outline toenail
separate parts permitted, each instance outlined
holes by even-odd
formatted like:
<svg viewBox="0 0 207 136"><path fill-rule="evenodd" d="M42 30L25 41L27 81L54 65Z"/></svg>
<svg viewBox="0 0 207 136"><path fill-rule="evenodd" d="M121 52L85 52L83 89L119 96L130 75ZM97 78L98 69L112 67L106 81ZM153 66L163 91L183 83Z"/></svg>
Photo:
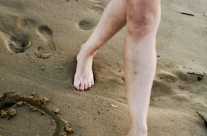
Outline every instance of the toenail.
<svg viewBox="0 0 207 136"><path fill-rule="evenodd" d="M80 91L75 87L74 86L75 90Z"/></svg>

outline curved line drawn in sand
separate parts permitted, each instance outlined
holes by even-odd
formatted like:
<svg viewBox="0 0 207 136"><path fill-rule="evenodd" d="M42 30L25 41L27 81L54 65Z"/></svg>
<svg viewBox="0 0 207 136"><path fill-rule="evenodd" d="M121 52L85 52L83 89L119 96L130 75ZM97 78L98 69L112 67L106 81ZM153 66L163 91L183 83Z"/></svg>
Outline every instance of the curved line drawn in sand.
<svg viewBox="0 0 207 136"><path fill-rule="evenodd" d="M53 33L51 29L47 26L43 25L43 26L38 27L36 31L38 35L42 38L45 43L46 44L42 46L38 46L36 49L36 53L35 53L37 57L37 58L44 59L48 58L53 55L54 51L56 50L54 42L52 37L53 35Z"/></svg>
<svg viewBox="0 0 207 136"><path fill-rule="evenodd" d="M56 107L53 111L51 110L50 110L46 107L49 100L48 98L41 96L35 98L32 96L22 96L18 93L10 92L5 92L1 98L0 96L0 110L1 116L2 118L7 116L7 114L9 114L9 118L8 119L12 118L16 113L15 107L24 105L29 106L32 111L38 111L42 113L44 115L46 115L51 119L55 126L55 128L53 132L53 136L67 136L67 134L73 133L75 132L70 126L68 122L58 115L60 112ZM10 106L13 105L13 106L6 111L2 110L6 108Z"/></svg>
<svg viewBox="0 0 207 136"><path fill-rule="evenodd" d="M89 30L93 29L96 25L97 24L93 21L89 20L82 20L77 23L77 27L83 30Z"/></svg>

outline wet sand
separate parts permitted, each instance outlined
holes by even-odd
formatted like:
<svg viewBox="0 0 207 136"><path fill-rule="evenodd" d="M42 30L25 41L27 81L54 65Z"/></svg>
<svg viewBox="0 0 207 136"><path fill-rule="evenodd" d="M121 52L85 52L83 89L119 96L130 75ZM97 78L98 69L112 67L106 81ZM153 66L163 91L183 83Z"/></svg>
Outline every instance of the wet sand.
<svg viewBox="0 0 207 136"><path fill-rule="evenodd" d="M70 124L70 127L74 129L76 133L68 133L68 135L81 136L125 136L128 132L130 123L125 88L122 57L122 49L125 27L118 33L102 48L98 52L94 59L93 69L95 77L95 86L88 91L84 92L79 92L74 89L72 85L76 67L76 63L75 58L79 51L81 46L88 38L93 31L99 20L106 6L110 0L91 0L85 1L67 0L53 1L47 0L41 1L23 0L0 0L0 95L1 96L6 92L13 91L27 97L31 96L35 92L34 98L41 96L49 99L46 108L54 114L53 109L57 108L61 111L58 115ZM207 127L203 119L207 120L207 82L206 78L207 68L206 47L207 39L207 17L203 13L207 13L206 6L207 2L203 0L193 1L177 1L162 1L162 18L157 37L157 70L153 85L148 116L148 136L184 135L205 136L207 133ZM33 112L30 107L24 105L15 107L16 115L11 118L8 114L5 118L0 118L0 135L5 136L35 135L44 136L49 136L53 135L55 129L55 125L49 116L43 115L39 112ZM0 100L0 110L5 110L15 104L2 106L2 96ZM31 105L34 110L37 105ZM114 108L111 104L118 106Z"/></svg>

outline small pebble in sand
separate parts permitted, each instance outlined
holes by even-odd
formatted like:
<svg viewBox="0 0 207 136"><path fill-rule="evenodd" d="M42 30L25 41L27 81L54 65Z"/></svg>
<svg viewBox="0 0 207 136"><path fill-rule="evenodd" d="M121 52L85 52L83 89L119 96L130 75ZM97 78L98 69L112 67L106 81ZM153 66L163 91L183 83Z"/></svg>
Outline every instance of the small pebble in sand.
<svg viewBox="0 0 207 136"><path fill-rule="evenodd" d="M119 107L113 104L111 104L111 106L117 108L115 107Z"/></svg>
<svg viewBox="0 0 207 136"><path fill-rule="evenodd" d="M11 116L15 116L17 113L15 109L11 109L9 112L10 117Z"/></svg>
<svg viewBox="0 0 207 136"><path fill-rule="evenodd" d="M60 110L58 108L54 108L53 111L55 114L60 114Z"/></svg>
<svg viewBox="0 0 207 136"><path fill-rule="evenodd" d="M43 71L44 71L46 67L44 66L40 69Z"/></svg>
<svg viewBox="0 0 207 136"><path fill-rule="evenodd" d="M2 118L6 117L7 113L3 110L1 110L1 116Z"/></svg>

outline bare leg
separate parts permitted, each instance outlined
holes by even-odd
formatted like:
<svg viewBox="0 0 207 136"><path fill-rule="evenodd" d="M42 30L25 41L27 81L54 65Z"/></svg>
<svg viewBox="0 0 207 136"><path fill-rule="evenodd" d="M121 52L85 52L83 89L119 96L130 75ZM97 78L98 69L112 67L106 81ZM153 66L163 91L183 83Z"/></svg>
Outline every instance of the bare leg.
<svg viewBox="0 0 207 136"><path fill-rule="evenodd" d="M130 115L131 117L131 127L128 136L147 136L147 115L150 97L151 89L155 73L156 65L156 57L155 42L156 34L160 20L160 0L128 0L127 7L127 31L125 37L124 50L123 48L124 54L124 68L128 101Z"/></svg>
<svg viewBox="0 0 207 136"><path fill-rule="evenodd" d="M125 0L112 0L108 5L105 10L102 16L100 21L92 34L86 43L82 46L80 51L77 57L77 64L76 73L74 79L74 87L78 90L82 90L80 91L86 90L92 86L94 85L94 81L92 69L92 61L95 54L97 50L101 47L115 34L126 24L126 13L127 1Z"/></svg>

